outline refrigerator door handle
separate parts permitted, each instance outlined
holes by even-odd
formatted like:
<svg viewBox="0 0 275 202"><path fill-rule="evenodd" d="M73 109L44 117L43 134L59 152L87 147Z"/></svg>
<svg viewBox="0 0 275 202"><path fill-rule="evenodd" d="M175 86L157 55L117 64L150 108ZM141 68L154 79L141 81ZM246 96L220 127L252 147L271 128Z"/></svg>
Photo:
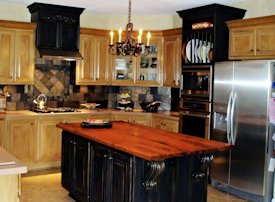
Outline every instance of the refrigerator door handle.
<svg viewBox="0 0 275 202"><path fill-rule="evenodd" d="M227 113L227 140L230 145L232 141L231 134L231 119L232 121L231 114L231 108L232 100L233 92L232 90L229 96L228 102Z"/></svg>
<svg viewBox="0 0 275 202"><path fill-rule="evenodd" d="M235 91L234 94L232 103L231 114L230 112L231 116L231 122L230 120L231 126L231 133L232 145L235 145L236 137L236 135L234 135L234 126L233 122L234 124L233 120L234 118L235 106L236 102L237 94Z"/></svg>

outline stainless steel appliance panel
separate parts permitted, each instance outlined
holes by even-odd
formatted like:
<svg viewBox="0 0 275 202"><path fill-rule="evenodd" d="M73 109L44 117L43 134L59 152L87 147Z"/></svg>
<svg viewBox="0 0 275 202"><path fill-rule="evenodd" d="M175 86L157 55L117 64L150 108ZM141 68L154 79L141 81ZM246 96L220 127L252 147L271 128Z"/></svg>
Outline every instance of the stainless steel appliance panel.
<svg viewBox="0 0 275 202"><path fill-rule="evenodd" d="M213 113L214 111L213 122L214 127L212 130L210 139L214 140L228 143L227 132L227 123L228 115L227 115L229 99L232 91L233 75L233 68L234 62L221 62L215 64L214 77L215 77L214 82L214 88L213 95L214 93L213 104ZM229 181L229 161L230 151L223 151L225 152L220 152L216 154L214 160L214 164L210 170L211 174L211 178L217 181L228 185Z"/></svg>
<svg viewBox="0 0 275 202"><path fill-rule="evenodd" d="M234 95L232 101L232 118L231 125L233 137L232 143L234 146L231 151L230 184L233 187L249 192L260 195L263 195L265 169L266 147L268 128L268 113L267 104L269 100L269 63L265 61L247 61L243 62L236 62L234 66L234 85L233 83Z"/></svg>

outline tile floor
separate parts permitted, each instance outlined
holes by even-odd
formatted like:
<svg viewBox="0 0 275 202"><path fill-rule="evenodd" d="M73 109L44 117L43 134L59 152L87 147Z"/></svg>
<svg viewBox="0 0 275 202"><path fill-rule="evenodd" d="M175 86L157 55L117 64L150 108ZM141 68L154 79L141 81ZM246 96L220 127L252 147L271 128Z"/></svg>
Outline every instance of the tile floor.
<svg viewBox="0 0 275 202"><path fill-rule="evenodd" d="M22 193L20 197L20 202L75 202L68 196L68 192L62 188L61 183L61 177L60 170L56 169L57 170L29 172L27 175L22 176ZM208 187L208 202L244 202L246 201L236 197L216 190L211 187Z"/></svg>

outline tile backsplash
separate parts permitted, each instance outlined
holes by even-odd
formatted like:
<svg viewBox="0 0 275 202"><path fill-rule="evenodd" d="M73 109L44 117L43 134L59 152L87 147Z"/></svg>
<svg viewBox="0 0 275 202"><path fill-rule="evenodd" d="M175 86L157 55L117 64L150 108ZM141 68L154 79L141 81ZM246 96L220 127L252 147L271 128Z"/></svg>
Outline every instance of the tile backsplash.
<svg viewBox="0 0 275 202"><path fill-rule="evenodd" d="M7 110L31 109L33 106L33 102L39 94L43 93L47 96L49 103L57 102L68 103L72 102L73 103L100 102L103 108L117 108L118 93L127 92L131 95L131 99L134 104L134 108L140 108L139 103L146 100L146 93L150 92L154 95L154 99L162 102L159 110L171 110L171 88L167 87L142 87L120 86L79 86L74 84L75 63L71 63L66 61L53 61L37 59L36 61L34 85L29 85L3 86L5 85L0 86L3 89L8 90L11 96L7 98Z"/></svg>

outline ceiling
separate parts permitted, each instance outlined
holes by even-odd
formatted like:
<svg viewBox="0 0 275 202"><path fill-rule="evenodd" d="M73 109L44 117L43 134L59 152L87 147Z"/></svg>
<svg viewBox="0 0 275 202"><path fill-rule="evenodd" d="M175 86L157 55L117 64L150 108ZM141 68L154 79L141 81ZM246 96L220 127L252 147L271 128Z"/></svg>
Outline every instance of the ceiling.
<svg viewBox="0 0 275 202"><path fill-rule="evenodd" d="M200 1L194 0L132 0L132 15L157 15L176 14L176 11L183 10L200 6L216 3L230 5L228 4L237 3L245 0L198 0ZM85 12L91 12L96 14L113 15L128 15L128 0L46 0L42 1L26 0L0 0L0 2L14 3L22 5L27 6L35 2L54 4L61 5L79 7L85 8Z"/></svg>

